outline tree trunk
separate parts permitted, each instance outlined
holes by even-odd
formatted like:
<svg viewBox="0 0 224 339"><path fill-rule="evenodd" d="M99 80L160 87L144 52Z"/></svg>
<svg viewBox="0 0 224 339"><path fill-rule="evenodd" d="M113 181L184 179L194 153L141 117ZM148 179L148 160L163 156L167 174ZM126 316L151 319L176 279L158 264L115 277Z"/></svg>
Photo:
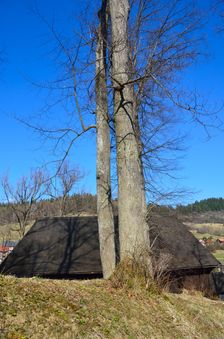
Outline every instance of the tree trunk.
<svg viewBox="0 0 224 339"><path fill-rule="evenodd" d="M106 52L107 30L106 8L107 6L106 1L103 1L101 10L99 13L100 24L98 30L98 37L96 55L96 110L97 132L97 209L99 229L100 249L104 278L108 278L114 271L116 262L115 257L114 221L111 199L110 165L110 132L108 110L107 88L106 79Z"/></svg>
<svg viewBox="0 0 224 339"><path fill-rule="evenodd" d="M149 270L151 270L149 251L150 246L149 241L149 232L146 220L147 208L145 195L144 178L142 168L141 156L139 150L139 134L135 127L137 114L134 101L134 88L132 84L128 83L131 79L129 68L128 24L129 6L128 0L110 0L110 10L112 30L112 76L114 91L114 115L116 135L117 153L118 187L119 238L120 240L120 251L121 259L128 257L139 257L146 260L149 266Z"/></svg>

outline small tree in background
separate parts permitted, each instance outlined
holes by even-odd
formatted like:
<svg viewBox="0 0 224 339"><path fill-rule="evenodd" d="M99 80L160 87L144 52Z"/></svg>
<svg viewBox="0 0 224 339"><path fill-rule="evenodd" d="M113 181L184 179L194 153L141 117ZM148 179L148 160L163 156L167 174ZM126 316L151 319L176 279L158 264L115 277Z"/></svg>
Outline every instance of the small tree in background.
<svg viewBox="0 0 224 339"><path fill-rule="evenodd" d="M46 193L47 188L46 185L46 175L40 169L33 171L32 170L29 176L23 176L15 185L11 184L8 175L4 176L1 183L6 200L19 225L19 229L18 231L21 238L25 235L27 223L31 220L33 213L41 206L37 203Z"/></svg>
<svg viewBox="0 0 224 339"><path fill-rule="evenodd" d="M65 216L65 215L74 211L74 206L71 208L69 208L69 198L75 186L84 177L84 173L77 167L73 168L72 169L68 161L64 161L62 165L58 170L56 175L51 181L48 187L48 195L50 195L53 199L57 199L59 203L59 215L61 216Z"/></svg>

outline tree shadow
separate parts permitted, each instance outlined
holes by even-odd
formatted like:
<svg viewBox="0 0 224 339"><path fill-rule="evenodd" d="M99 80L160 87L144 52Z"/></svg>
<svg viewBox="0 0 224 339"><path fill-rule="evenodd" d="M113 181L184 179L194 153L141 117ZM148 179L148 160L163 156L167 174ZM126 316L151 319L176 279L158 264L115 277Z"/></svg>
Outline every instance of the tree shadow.
<svg viewBox="0 0 224 339"><path fill-rule="evenodd" d="M29 277L34 276L59 278L80 277L102 277L102 271L99 247L98 226L97 217L66 217L62 218L48 218L37 221L12 252L0 266L0 272L3 274L11 274L20 277Z"/></svg>

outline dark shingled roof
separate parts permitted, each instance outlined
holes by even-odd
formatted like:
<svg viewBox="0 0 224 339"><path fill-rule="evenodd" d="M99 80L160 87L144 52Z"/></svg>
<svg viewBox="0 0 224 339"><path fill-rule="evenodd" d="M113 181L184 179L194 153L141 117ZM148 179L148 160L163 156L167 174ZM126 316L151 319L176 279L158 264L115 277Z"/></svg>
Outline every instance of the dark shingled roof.
<svg viewBox="0 0 224 339"><path fill-rule="evenodd" d="M62 218L48 218L37 221L14 249L12 252L0 266L0 272L7 274L12 274L18 276L31 276L70 275L101 274L102 270L99 250L98 231L97 217L64 217Z"/></svg>
<svg viewBox="0 0 224 339"><path fill-rule="evenodd" d="M210 268L212 269L216 267L220 264L217 260L194 236L188 229L185 225L180 222L177 218L169 216L159 216L154 215L149 218L150 232L151 243L153 244L154 252L158 254L161 253L166 253L171 256L169 264L169 270L200 269L206 269Z"/></svg>
<svg viewBox="0 0 224 339"><path fill-rule="evenodd" d="M0 266L0 272L4 274L10 274L18 276L45 276L66 277L91 276L100 276L102 272L99 248L97 216L91 216L89 217L63 217L47 218L37 221ZM151 237L155 253L171 253L172 259L169 265L169 270L192 269L207 269L216 267L219 263L199 242L188 230L185 226L176 219L172 217L166 217L152 216L149 221Z"/></svg>

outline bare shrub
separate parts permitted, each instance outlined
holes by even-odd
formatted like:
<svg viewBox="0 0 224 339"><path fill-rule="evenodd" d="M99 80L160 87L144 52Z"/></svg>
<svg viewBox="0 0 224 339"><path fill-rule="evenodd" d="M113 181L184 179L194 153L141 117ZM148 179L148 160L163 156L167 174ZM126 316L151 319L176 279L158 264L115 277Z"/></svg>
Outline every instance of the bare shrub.
<svg viewBox="0 0 224 339"><path fill-rule="evenodd" d="M219 242L220 241L216 241L212 243L207 245L206 248L211 252L215 252L217 250L224 250L224 244Z"/></svg>
<svg viewBox="0 0 224 339"><path fill-rule="evenodd" d="M115 271L111 277L111 282L113 287L116 288L132 288L136 286L142 286L144 283L143 274L142 276L142 271L139 266L135 265L135 262L129 258L127 258L119 263L117 266Z"/></svg>
<svg viewBox="0 0 224 339"><path fill-rule="evenodd" d="M196 228L196 229L198 233L202 234L207 233L211 234L212 230L211 226L205 225L201 226Z"/></svg>
<svg viewBox="0 0 224 339"><path fill-rule="evenodd" d="M206 245L206 248L212 253L214 253L218 248L218 246L216 242L213 242L213 243Z"/></svg>
<svg viewBox="0 0 224 339"><path fill-rule="evenodd" d="M213 227L213 229L212 234L218 236L224 236L224 226L222 225L218 226Z"/></svg>
<svg viewBox="0 0 224 339"><path fill-rule="evenodd" d="M11 184L7 175L2 178L1 183L4 195L8 205L15 217L19 227L18 231L21 238L23 237L26 231L26 227L36 211L40 206L37 202L41 200L45 195L47 190L46 179L46 173L39 169L30 172L29 176L24 176L14 185Z"/></svg>
<svg viewBox="0 0 224 339"><path fill-rule="evenodd" d="M157 256L155 255L152 256L153 270L153 279L157 285L160 290L170 290L170 284L173 283L171 276L169 273L169 269L173 256L169 253L164 252L160 252Z"/></svg>
<svg viewBox="0 0 224 339"><path fill-rule="evenodd" d="M136 291L143 288L147 290L151 293L160 293L165 290L169 290L170 283L173 282L169 273L169 267L172 259L172 255L168 253L161 252L156 255L151 248L143 251L136 251L134 255L123 260L118 264L110 280L114 288L134 289ZM152 264L152 267L149 266L149 257Z"/></svg>
<svg viewBox="0 0 224 339"><path fill-rule="evenodd" d="M151 262L152 256L151 250L150 246L145 245L144 248L139 246L135 246L135 250L134 253L131 253L121 260L117 266L113 274L110 279L113 287L117 288L132 289L136 291L140 290L145 289L153 291L157 291L157 287L152 277L153 275Z"/></svg>
<svg viewBox="0 0 224 339"><path fill-rule="evenodd" d="M7 241L11 239L12 239L11 232L12 234L10 227L6 227L8 228L4 228L4 230L0 229L0 245L3 245L4 246Z"/></svg>

